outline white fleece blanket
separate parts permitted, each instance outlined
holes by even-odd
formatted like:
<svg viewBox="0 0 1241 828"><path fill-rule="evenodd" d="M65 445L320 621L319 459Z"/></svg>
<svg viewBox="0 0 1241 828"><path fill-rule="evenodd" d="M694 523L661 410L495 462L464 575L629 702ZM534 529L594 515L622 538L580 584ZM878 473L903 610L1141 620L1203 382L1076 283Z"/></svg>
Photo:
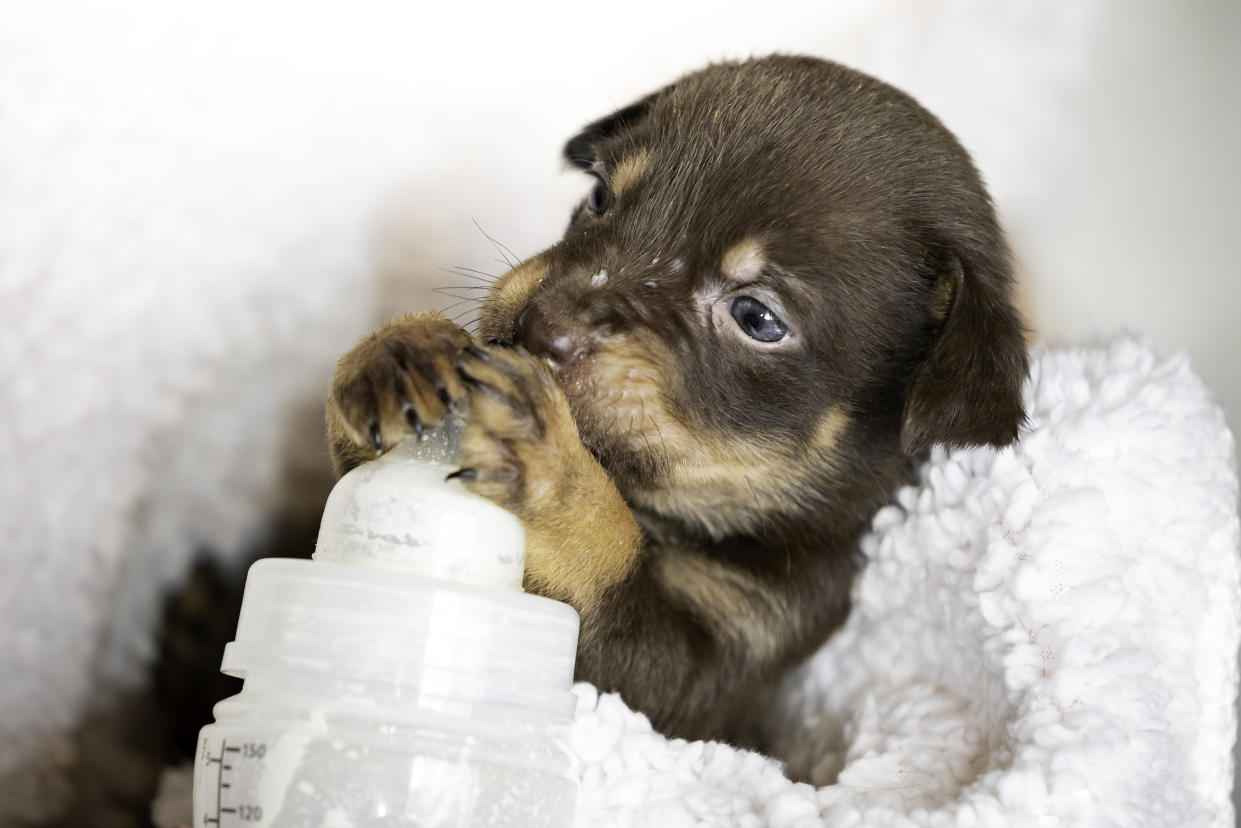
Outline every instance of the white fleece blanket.
<svg viewBox="0 0 1241 828"><path fill-rule="evenodd" d="M1232 439L1216 406L1181 356L1161 362L1144 342L1127 336L1101 348L1035 352L1026 398L1031 421L1019 444L1006 450L935 451L920 478L877 516L863 546L869 562L854 591L855 607L845 627L785 687L772 724L776 743L798 773L822 786L790 783L776 761L714 743L667 741L620 700L583 684L571 748L579 760L578 826L1230 826L1239 615L1237 488Z"/></svg>

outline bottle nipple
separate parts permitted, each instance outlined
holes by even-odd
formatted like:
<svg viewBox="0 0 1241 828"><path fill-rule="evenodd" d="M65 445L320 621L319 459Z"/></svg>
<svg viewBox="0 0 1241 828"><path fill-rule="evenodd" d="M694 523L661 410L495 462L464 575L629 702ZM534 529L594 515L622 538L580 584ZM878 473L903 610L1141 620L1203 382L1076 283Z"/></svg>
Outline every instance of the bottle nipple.
<svg viewBox="0 0 1241 828"><path fill-rule="evenodd" d="M467 491L460 481L444 479L460 466L461 424L449 418L442 425L425 433L421 439L411 435L373 462L362 464L340 479L325 503L314 560L373 565L435 578L521 589L524 566L525 532L519 520L509 512Z"/></svg>

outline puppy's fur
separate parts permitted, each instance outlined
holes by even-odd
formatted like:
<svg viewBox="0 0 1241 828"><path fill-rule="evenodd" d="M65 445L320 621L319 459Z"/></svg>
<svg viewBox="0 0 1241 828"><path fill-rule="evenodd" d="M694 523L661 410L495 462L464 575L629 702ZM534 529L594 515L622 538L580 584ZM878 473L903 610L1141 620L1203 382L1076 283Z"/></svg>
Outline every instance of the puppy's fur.
<svg viewBox="0 0 1241 828"><path fill-rule="evenodd" d="M583 619L577 674L606 690L617 690L666 734L754 743L754 716L785 670L819 646L846 615L856 537L904 477L911 454L932 443L1005 445L1016 438L1023 416L1020 388L1027 364L1018 318L1010 303L1009 259L991 204L965 151L942 125L910 97L868 76L819 59L780 57L710 66L586 127L564 150L570 163L596 178L596 188L575 214L562 241L499 278L483 304L479 341L436 314L406 317L378 330L342 359L327 402L328 432L339 472L370 458L469 399L465 460L457 475L467 487L518 514L529 532L527 588L574 604Z"/></svg>

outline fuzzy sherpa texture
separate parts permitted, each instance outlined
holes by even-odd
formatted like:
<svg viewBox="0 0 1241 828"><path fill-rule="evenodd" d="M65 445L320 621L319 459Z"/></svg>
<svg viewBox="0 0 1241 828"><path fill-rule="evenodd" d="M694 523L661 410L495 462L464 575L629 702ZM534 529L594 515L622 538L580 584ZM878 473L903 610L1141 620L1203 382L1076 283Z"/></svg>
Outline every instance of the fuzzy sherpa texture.
<svg viewBox="0 0 1241 828"><path fill-rule="evenodd" d="M1031 422L1018 444L1006 450L935 450L919 479L878 515L862 544L868 563L854 590L855 607L845 627L785 685L772 726L775 742L794 772L820 786L790 783L776 761L716 743L667 741L619 699L582 684L571 747L579 761L578 826L1056 826L1229 826L1240 601L1235 448L1220 411L1182 356L1162 362L1142 340L1125 336L1102 348L1035 352L1026 397Z"/></svg>

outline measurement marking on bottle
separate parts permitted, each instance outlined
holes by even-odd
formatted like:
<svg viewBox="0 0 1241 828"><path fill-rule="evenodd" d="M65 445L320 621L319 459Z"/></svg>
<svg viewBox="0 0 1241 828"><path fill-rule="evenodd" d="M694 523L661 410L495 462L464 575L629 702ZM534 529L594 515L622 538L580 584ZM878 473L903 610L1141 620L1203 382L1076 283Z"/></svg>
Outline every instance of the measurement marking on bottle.
<svg viewBox="0 0 1241 828"><path fill-rule="evenodd" d="M226 740L223 740L221 744L220 762L219 763L220 767L217 782L217 809L215 821L218 826L221 815L221 799L222 793L223 775L226 769L232 768L223 764L223 757L228 749Z"/></svg>
<svg viewBox="0 0 1241 828"><path fill-rule="evenodd" d="M239 754L239 757L252 762L260 762L266 753L266 744L261 742L247 742L240 745L229 745L227 739L221 740L218 754L212 755L209 750L205 738L202 745L202 758L205 765L217 765L217 772L214 813L205 810L202 815L202 826L216 826L223 828L223 824L234 824L256 822L261 822L263 818L263 811L260 805L235 803L224 805L224 791L232 788L232 782L226 778L226 774L233 770L236 759L228 754ZM246 773L244 763L242 773Z"/></svg>

